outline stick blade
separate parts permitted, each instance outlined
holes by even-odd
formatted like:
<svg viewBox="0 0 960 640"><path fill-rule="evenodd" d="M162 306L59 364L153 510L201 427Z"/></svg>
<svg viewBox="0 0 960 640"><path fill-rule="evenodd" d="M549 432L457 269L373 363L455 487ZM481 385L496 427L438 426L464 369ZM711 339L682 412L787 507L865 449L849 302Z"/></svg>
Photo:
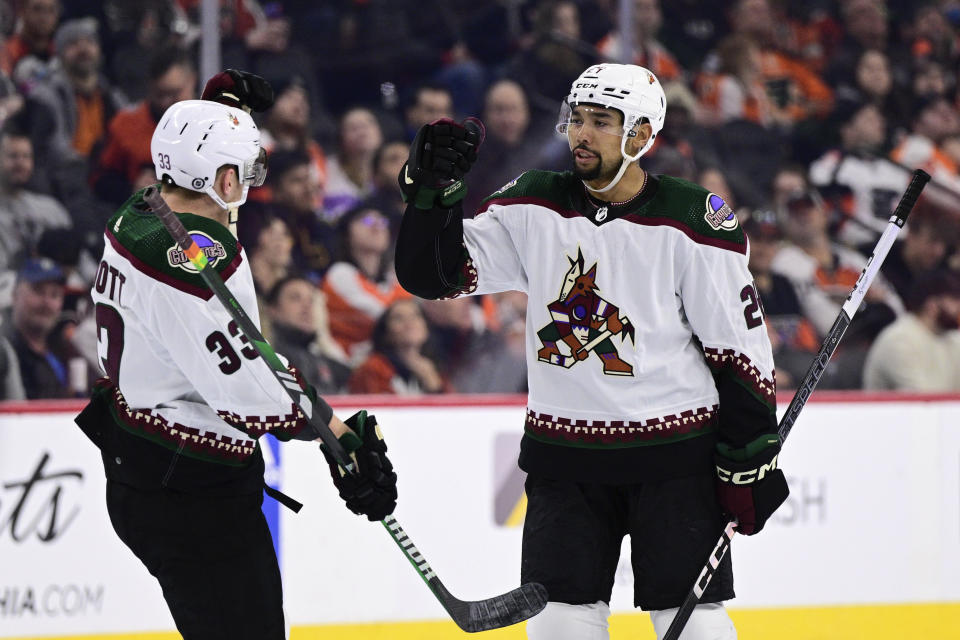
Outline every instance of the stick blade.
<svg viewBox="0 0 960 640"><path fill-rule="evenodd" d="M548 601L548 595L544 586L538 583L527 583L505 594L480 601L457 602L454 610L449 611L455 623L465 632L474 633L509 626L529 619L544 609Z"/></svg>

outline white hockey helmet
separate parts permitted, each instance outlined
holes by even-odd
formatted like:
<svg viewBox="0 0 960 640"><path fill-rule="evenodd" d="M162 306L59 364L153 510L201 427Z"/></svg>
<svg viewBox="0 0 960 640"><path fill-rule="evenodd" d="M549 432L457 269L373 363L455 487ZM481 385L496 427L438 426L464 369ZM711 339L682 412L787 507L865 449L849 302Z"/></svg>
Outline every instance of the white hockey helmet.
<svg viewBox="0 0 960 640"><path fill-rule="evenodd" d="M666 113L666 98L661 84L654 74L645 68L634 64L596 64L588 68L573 82L570 93L562 104L557 125L557 131L565 134L569 126L573 107L579 104L596 105L617 110L623 115L621 150L623 160L619 173L609 185L602 189L591 191L601 192L609 190L619 181L629 164L637 160L650 149L663 126ZM651 125L652 133L645 145L633 156L626 153L626 139L637 136L636 127L645 120Z"/></svg>
<svg viewBox="0 0 960 640"><path fill-rule="evenodd" d="M165 112L155 130L151 142L151 152L157 178L162 181L165 177L178 186L206 194L225 209L232 209L244 204L250 186L262 186L266 176L266 154L260 145L260 132L250 115L243 110L207 100L187 100L175 103ZM217 170L225 164L236 167L243 189L241 199L226 203L214 189Z"/></svg>

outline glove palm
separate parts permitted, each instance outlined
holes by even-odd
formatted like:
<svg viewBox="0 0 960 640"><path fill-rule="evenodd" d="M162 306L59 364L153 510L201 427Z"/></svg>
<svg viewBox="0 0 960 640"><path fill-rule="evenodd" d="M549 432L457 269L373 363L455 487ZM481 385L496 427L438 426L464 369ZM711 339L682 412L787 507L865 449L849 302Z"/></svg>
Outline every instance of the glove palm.
<svg viewBox="0 0 960 640"><path fill-rule="evenodd" d="M466 195L466 185L461 181L476 160L478 148L483 139L483 128L477 119L469 118L461 124L448 119L442 119L421 127L411 146L410 154L397 179L405 202L412 203L416 208L429 210L435 207L450 208Z"/></svg>

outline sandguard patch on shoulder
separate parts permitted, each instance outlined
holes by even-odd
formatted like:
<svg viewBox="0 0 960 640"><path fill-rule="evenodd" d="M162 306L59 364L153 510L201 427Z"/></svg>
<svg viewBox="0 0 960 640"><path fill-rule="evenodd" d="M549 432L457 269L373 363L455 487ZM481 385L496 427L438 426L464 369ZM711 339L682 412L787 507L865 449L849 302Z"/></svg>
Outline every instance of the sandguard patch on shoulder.
<svg viewBox="0 0 960 640"><path fill-rule="evenodd" d="M106 237L116 251L125 257L139 270L154 279L208 301L213 295L194 266L173 239L160 221L147 207L140 191L128 200L108 222L105 232ZM224 280L228 279L240 264L241 258L240 245L226 227L211 219L189 213L176 213L194 240L205 254L210 264Z"/></svg>
<svg viewBox="0 0 960 640"><path fill-rule="evenodd" d="M524 173L512 180L483 200L477 213L485 211L489 204L537 204L558 210L572 210L573 206L570 199L572 174L568 172L558 172L539 170L531 170Z"/></svg>

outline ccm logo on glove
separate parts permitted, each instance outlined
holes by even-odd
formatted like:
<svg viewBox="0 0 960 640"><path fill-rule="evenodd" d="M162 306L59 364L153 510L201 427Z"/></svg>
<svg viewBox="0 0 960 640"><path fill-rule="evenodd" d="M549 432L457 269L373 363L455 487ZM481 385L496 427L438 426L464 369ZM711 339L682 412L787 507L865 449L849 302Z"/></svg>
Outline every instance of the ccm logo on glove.
<svg viewBox="0 0 960 640"><path fill-rule="evenodd" d="M736 520L738 533L752 535L762 530L767 520L787 498L789 490L783 471L777 467L780 447L776 434L765 434L742 448L736 449L723 442L718 443L715 455L716 483L717 496L722 512Z"/></svg>
<svg viewBox="0 0 960 640"><path fill-rule="evenodd" d="M739 485L751 484L764 479L768 472L771 472L777 469L778 455L775 455L768 463L762 464L757 468L742 470L738 470L726 469L718 464L716 467L718 478L723 482L729 482Z"/></svg>

